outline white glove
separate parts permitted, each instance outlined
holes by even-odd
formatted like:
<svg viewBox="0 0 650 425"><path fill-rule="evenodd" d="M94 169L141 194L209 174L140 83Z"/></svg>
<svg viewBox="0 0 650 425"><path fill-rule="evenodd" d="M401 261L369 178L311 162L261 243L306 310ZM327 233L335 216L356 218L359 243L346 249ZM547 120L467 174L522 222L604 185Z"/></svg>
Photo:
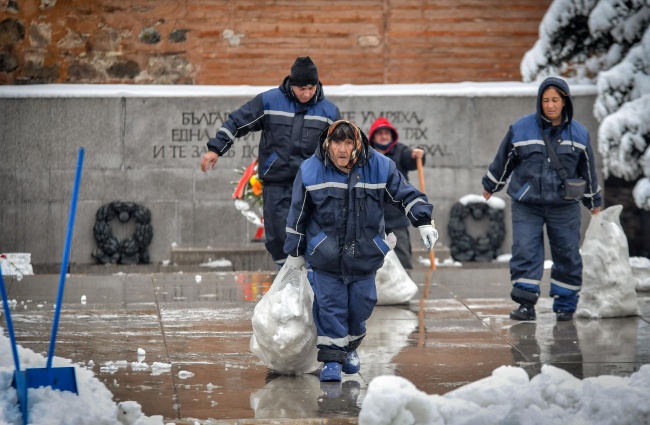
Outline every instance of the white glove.
<svg viewBox="0 0 650 425"><path fill-rule="evenodd" d="M438 233L434 226L432 221L432 225L423 225L418 227L421 236L424 244L428 251L431 251L435 243L438 238Z"/></svg>
<svg viewBox="0 0 650 425"><path fill-rule="evenodd" d="M304 267L306 263L304 257L305 256L298 256L296 257L292 256L288 256L285 262L285 266L298 270Z"/></svg>
<svg viewBox="0 0 650 425"><path fill-rule="evenodd" d="M384 239L384 241L390 248L392 251L395 247L397 242L397 239L394 233L392 231L391 233L387 235L386 239Z"/></svg>

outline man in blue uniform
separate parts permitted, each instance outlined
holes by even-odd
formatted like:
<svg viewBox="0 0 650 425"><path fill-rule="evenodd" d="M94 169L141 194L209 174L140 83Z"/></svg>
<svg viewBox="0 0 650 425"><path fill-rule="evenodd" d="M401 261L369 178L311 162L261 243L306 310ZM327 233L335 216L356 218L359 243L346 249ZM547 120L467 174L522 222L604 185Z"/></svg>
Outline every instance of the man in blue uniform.
<svg viewBox="0 0 650 425"><path fill-rule="evenodd" d="M215 166L219 158L231 148L236 138L240 138L251 132L262 131L259 147L258 166L258 175L263 184L263 215L266 240L265 245L273 260L280 268L286 259L283 248L286 236L285 229L287 216L291 199L291 192L294 178L302 162L313 154L317 147L320 133L340 117L339 109L325 97L316 66L309 57L298 57L291 68L291 74L287 76L279 87L260 94L230 114L228 119L207 144L208 152L202 157L201 170L205 172Z"/></svg>

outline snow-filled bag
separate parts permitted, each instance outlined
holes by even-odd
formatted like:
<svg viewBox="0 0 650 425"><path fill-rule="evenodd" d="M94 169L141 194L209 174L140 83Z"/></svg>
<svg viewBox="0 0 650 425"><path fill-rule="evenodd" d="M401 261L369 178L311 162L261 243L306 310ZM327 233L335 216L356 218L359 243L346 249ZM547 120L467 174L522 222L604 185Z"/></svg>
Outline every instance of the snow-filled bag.
<svg viewBox="0 0 650 425"><path fill-rule="evenodd" d="M632 268L632 271L637 280L636 291L650 291L650 258L640 257L630 257L630 264Z"/></svg>
<svg viewBox="0 0 650 425"><path fill-rule="evenodd" d="M317 348L316 343L317 333L313 318L312 308L314 296L307 277L307 272L305 268L296 269L285 264L278 273L270 288L255 307L252 319L253 334L250 343L250 350L268 367L277 373L298 375L316 370L321 365L317 360Z"/></svg>
<svg viewBox="0 0 650 425"><path fill-rule="evenodd" d="M31 253L2 253L0 256L0 271L3 276L16 276L17 280L21 281L24 275L33 275L33 268L31 264Z"/></svg>
<svg viewBox="0 0 650 425"><path fill-rule="evenodd" d="M401 264L395 252L392 250L386 255L383 266L376 272L376 285L378 305L391 305L408 303L411 298L417 293L418 288Z"/></svg>
<svg viewBox="0 0 650 425"><path fill-rule="evenodd" d="M622 210L622 205L616 205L608 208L596 215L592 215L582 244L581 251L583 262L582 287L576 315L593 319L639 315L639 311L636 290L637 283L630 264L628 245L627 239L621 226L619 217Z"/></svg>

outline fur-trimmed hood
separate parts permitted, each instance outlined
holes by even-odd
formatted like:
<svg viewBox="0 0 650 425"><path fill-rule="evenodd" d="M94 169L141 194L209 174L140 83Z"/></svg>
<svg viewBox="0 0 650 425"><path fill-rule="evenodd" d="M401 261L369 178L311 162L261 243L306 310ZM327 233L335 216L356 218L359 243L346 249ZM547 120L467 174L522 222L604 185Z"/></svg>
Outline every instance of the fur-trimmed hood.
<svg viewBox="0 0 650 425"><path fill-rule="evenodd" d="M353 125L358 130L358 134L360 138L360 145L359 154L354 166L361 166L366 163L371 154L370 144L368 139L364 132L353 122L345 120L338 120L333 123L320 134L318 149L315 154L318 158L322 160L325 165L336 167L329 158L326 142L328 135L335 127L344 122Z"/></svg>

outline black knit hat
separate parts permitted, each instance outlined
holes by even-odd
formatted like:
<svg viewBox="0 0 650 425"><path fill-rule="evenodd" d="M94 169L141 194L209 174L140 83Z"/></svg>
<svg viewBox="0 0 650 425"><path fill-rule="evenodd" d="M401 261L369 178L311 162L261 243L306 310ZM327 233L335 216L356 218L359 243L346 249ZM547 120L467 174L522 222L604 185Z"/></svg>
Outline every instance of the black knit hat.
<svg viewBox="0 0 650 425"><path fill-rule="evenodd" d="M291 73L289 79L290 84L294 86L298 86L317 85L319 81L317 67L308 56L306 57L298 57L291 68Z"/></svg>

